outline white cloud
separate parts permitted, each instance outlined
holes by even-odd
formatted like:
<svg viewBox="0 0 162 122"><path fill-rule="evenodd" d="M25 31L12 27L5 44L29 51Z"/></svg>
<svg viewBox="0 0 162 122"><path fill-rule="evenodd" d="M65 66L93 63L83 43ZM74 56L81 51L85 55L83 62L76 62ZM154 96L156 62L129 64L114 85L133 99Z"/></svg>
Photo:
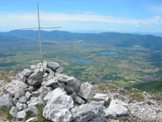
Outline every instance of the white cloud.
<svg viewBox="0 0 162 122"><path fill-rule="evenodd" d="M149 9L150 11L155 13L162 14L162 5L153 5L155 6L150 6Z"/></svg>
<svg viewBox="0 0 162 122"><path fill-rule="evenodd" d="M162 25L162 19L160 16L156 16L151 18L143 19L122 18L112 17L114 16L108 16L98 15L91 13L77 14L59 13L41 13L41 22L43 26L48 26L54 24L58 24L58 26L62 26L63 25L66 29L66 26L69 30L71 24L71 28L77 28L77 26L79 31L79 24L81 25L80 27L84 24L86 23L87 28L94 28L95 24L106 25L110 25L108 24L115 25L128 25L133 26L136 28L138 24L138 27L142 26L155 25ZM8 29L19 29L23 27L32 27L37 25L37 17L36 13L0 13L0 26L1 30ZM92 25L91 23L96 23Z"/></svg>

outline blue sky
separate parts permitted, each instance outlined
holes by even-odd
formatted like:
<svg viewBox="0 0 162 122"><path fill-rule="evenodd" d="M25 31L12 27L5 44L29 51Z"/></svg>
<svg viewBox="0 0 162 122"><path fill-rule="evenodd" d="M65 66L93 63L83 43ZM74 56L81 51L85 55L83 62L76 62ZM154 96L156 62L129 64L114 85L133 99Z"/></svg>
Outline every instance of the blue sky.
<svg viewBox="0 0 162 122"><path fill-rule="evenodd" d="M129 32L154 32L152 33L162 32L162 0L0 0L0 31L7 31L15 29L19 29L29 27L33 27L37 26L36 6L36 2L39 1L40 5L40 9L41 23L42 26L62 26L61 30L71 31L78 32L102 32L106 31Z"/></svg>

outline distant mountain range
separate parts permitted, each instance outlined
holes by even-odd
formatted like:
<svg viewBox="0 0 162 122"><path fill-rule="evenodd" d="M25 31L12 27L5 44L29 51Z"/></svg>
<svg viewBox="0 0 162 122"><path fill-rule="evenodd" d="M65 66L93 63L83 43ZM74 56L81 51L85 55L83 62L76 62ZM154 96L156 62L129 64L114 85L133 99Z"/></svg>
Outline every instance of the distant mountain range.
<svg viewBox="0 0 162 122"><path fill-rule="evenodd" d="M75 42L82 41L88 43L92 43L116 46L121 47L131 47L135 45L137 45L146 48L156 50L162 50L162 37L159 36L147 35L134 34L124 33L109 32L101 33L74 33L63 31L58 31L54 30L56 31L41 31L42 40L46 42L58 42L56 43L65 42ZM5 44L11 43L15 43L18 45L23 42L23 43L28 42L32 43L38 40L38 35L37 31L29 30L13 30L15 31L5 32L0 32L0 39L1 47Z"/></svg>
<svg viewBox="0 0 162 122"><path fill-rule="evenodd" d="M153 34L153 35L162 37L162 33L157 33Z"/></svg>

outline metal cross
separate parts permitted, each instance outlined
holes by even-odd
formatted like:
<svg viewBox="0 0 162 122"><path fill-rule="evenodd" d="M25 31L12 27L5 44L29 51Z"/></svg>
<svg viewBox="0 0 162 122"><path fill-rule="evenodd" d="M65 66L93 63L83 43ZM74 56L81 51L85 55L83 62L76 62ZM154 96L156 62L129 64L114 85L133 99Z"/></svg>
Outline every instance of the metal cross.
<svg viewBox="0 0 162 122"><path fill-rule="evenodd" d="M40 54L40 59L43 66L43 50L42 46L41 33L41 29L51 29L62 28L60 27L41 27L40 21L40 17L39 6L39 2L37 2L37 15L38 19L37 17L38 23L38 27L30 28L23 28L23 30L36 29L38 29L38 38L39 42Z"/></svg>

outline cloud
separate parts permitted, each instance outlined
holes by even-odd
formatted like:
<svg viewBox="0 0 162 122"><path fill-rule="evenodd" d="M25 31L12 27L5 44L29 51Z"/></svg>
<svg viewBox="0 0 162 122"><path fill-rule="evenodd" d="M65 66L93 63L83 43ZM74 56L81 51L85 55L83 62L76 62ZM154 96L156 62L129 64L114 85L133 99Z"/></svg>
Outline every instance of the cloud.
<svg viewBox="0 0 162 122"><path fill-rule="evenodd" d="M141 19L124 18L120 18L111 16L98 15L93 13L86 13L80 14L82 13L77 14L61 13L45 13L45 12L40 14L41 20L41 24L44 26L48 25L57 24L60 26L62 26L63 25L66 29L66 26L69 30L70 26L73 28L81 27L85 24L87 27L88 28L94 28L95 24L99 26L111 25L113 28L113 25L117 26L117 25L121 26L122 25L126 25L133 26L136 28L141 26L158 25L162 25L162 19L160 16L156 16L151 18ZM12 29L13 28L32 27L37 25L37 17L36 13L0 13L0 28L3 29L8 28Z"/></svg>
<svg viewBox="0 0 162 122"><path fill-rule="evenodd" d="M162 5L153 5L155 6L150 6L149 9L150 11L158 14L162 14Z"/></svg>

